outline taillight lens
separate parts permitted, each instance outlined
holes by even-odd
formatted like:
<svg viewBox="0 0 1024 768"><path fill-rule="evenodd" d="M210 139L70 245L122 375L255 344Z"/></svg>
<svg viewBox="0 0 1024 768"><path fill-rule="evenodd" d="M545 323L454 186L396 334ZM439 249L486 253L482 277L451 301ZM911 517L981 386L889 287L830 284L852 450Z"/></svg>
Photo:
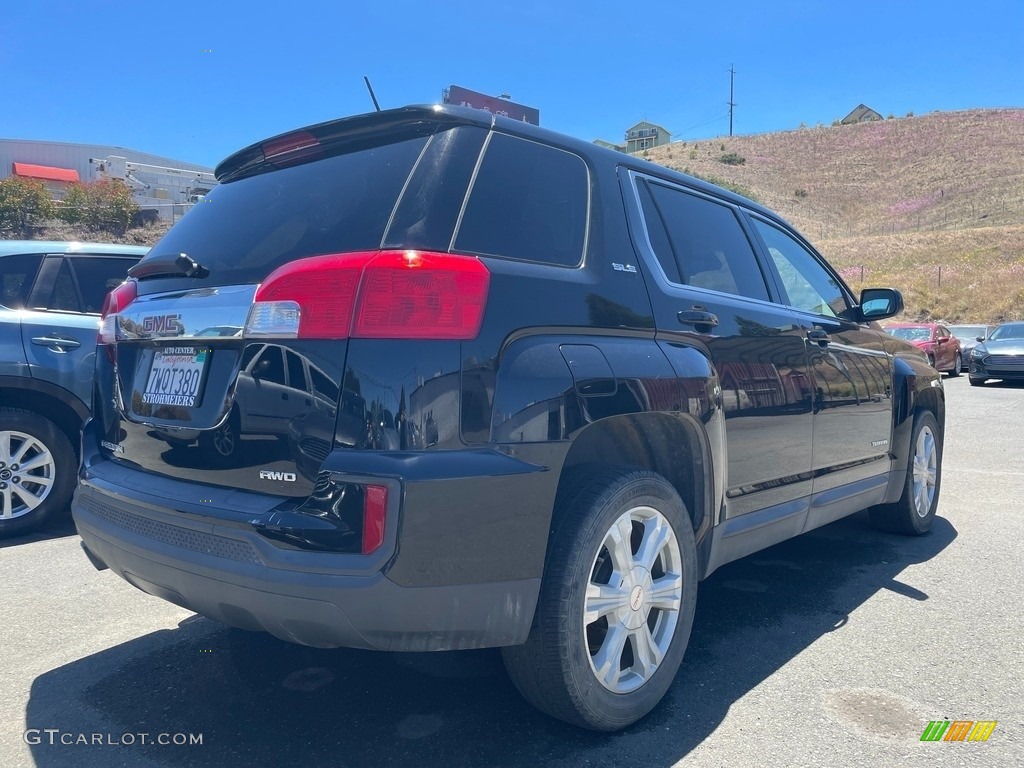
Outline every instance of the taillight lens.
<svg viewBox="0 0 1024 768"><path fill-rule="evenodd" d="M245 328L248 337L332 338L472 339L480 332L489 286L489 271L476 257L418 251L383 251L317 256L291 262L274 271L259 288Z"/></svg>
<svg viewBox="0 0 1024 768"><path fill-rule="evenodd" d="M363 554L368 554L376 550L383 544L384 538L388 496L388 490L386 486L366 485L364 495L363 525L362 532L362 543L361 550Z"/></svg>
<svg viewBox="0 0 1024 768"><path fill-rule="evenodd" d="M107 293L102 306L98 339L98 343L105 344L113 344L116 340L116 333L115 329L116 315L132 303L138 296L136 280L128 280Z"/></svg>
<svg viewBox="0 0 1024 768"><path fill-rule="evenodd" d="M351 321L357 291L364 267L373 257L375 253L354 253L350 254L317 256L293 261L272 272L256 292L254 304L250 311L246 329L247 336L286 336L306 338L346 338L350 335Z"/></svg>

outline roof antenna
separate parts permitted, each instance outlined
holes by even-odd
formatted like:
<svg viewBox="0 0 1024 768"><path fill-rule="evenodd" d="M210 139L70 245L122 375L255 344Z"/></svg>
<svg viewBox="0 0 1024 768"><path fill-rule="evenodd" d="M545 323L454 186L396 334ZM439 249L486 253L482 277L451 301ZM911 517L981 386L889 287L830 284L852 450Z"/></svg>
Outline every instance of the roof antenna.
<svg viewBox="0 0 1024 768"><path fill-rule="evenodd" d="M373 102L375 108L378 113L381 109L376 98L368 77L364 75L364 81L369 92L369 94Z"/></svg>

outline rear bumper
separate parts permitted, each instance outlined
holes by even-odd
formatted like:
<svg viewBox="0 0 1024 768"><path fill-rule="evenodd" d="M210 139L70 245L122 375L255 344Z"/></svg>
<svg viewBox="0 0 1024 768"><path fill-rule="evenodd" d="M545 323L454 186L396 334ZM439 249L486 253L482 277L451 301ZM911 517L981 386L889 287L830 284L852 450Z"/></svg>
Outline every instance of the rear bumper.
<svg viewBox="0 0 1024 768"><path fill-rule="evenodd" d="M88 484L80 485L72 506L76 525L94 566L104 565L141 590L228 625L251 630L264 630L284 640L319 647L344 647L400 651L448 650L518 644L526 639L536 603L539 579L426 587L401 587L379 572L364 576L325 571L321 553L301 553L306 560L321 559L321 571L292 569L273 561L274 549L254 533L211 525L184 524L171 510L162 511L134 503Z"/></svg>
<svg viewBox="0 0 1024 768"><path fill-rule="evenodd" d="M539 593L550 515L508 514L555 473L505 456L458 455L378 455L391 471L372 473L369 455L354 456L349 476L331 467L336 477L377 475L400 490L401 507L388 520L384 547L370 555L312 551L283 546L260 535L253 525L282 504L281 498L159 477L101 457L84 445L80 482L72 504L72 513L89 558L97 568L108 568L139 589L223 623L250 630L264 630L280 638L305 645L400 651L445 650L513 645L526 641ZM445 477L442 468L457 458L463 474ZM415 462L415 471L397 472L407 460Z"/></svg>

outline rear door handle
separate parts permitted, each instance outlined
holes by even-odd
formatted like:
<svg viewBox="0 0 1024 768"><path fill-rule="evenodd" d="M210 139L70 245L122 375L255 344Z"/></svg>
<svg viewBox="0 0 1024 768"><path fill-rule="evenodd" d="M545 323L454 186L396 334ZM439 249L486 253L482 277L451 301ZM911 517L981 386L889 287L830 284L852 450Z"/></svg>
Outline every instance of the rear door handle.
<svg viewBox="0 0 1024 768"><path fill-rule="evenodd" d="M822 346L826 346L830 343L831 339L830 335L822 329L818 328L808 331L807 337L810 341L818 343Z"/></svg>
<svg viewBox="0 0 1024 768"><path fill-rule="evenodd" d="M55 336L32 337L32 343L40 346L44 346L62 352L68 349L74 349L80 347L81 343L77 340L72 338Z"/></svg>
<svg viewBox="0 0 1024 768"><path fill-rule="evenodd" d="M714 327L719 324L718 318L714 314L704 310L692 310L682 310L677 313L677 318L681 324L694 326L701 325Z"/></svg>

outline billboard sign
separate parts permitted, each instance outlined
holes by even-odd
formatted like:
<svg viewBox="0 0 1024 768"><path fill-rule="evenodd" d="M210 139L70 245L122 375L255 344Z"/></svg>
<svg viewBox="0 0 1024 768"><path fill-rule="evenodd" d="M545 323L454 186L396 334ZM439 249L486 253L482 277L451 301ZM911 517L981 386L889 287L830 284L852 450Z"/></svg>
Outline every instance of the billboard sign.
<svg viewBox="0 0 1024 768"><path fill-rule="evenodd" d="M444 94L444 103L459 106L464 106L484 110L496 115L507 117L536 125L539 125L539 110L512 102L506 99L486 95L457 86L451 85Z"/></svg>

